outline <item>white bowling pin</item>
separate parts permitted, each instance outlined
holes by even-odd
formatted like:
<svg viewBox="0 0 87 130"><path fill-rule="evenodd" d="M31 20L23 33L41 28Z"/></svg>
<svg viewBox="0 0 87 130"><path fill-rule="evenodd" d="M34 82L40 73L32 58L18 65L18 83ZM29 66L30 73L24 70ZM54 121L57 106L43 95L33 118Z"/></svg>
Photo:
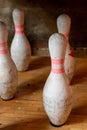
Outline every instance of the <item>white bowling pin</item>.
<svg viewBox="0 0 87 130"><path fill-rule="evenodd" d="M16 91L18 84L18 76L17 69L13 61L10 56L7 45L7 39L8 33L7 29L6 24L0 21L0 95L3 100L9 100L13 98L16 92Z"/></svg>
<svg viewBox="0 0 87 130"><path fill-rule="evenodd" d="M16 65L18 71L24 71L28 69L30 63L31 53L31 49L30 44L27 39L24 33L24 11L21 9L14 9L13 14L13 19L15 27L15 35L12 42L11 47L11 56Z"/></svg>
<svg viewBox="0 0 87 130"><path fill-rule="evenodd" d="M65 59L64 65L65 71L66 74L69 79L69 81L71 81L74 75L75 69L75 61L74 54L71 47L69 43L69 36L71 23L71 19L68 15L64 14L61 14L57 19L57 24L58 32L61 33L66 37L67 41L67 45Z"/></svg>
<svg viewBox="0 0 87 130"><path fill-rule="evenodd" d="M52 124L55 126L59 126L63 125L66 121L71 111L72 107L72 89L67 82L67 79L64 70L64 60L66 48L66 39L63 34L54 33L49 39L49 49L51 60L51 71L48 77L43 90L43 102L45 110L48 116L51 123Z"/></svg>

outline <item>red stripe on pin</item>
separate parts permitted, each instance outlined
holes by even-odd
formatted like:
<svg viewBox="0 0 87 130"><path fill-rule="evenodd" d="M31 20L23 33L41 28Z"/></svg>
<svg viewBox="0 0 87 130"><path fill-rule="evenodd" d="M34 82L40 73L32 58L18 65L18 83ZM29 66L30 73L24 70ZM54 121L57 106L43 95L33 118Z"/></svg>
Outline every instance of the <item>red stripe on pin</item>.
<svg viewBox="0 0 87 130"><path fill-rule="evenodd" d="M59 69L53 69L52 67L51 71L56 74L64 73L64 69L63 68Z"/></svg>
<svg viewBox="0 0 87 130"><path fill-rule="evenodd" d="M1 44L0 42L0 48L3 47L7 46L7 43L6 42L2 42Z"/></svg>
<svg viewBox="0 0 87 130"><path fill-rule="evenodd" d="M68 54L71 56L74 57L74 52L72 52Z"/></svg>
<svg viewBox="0 0 87 130"><path fill-rule="evenodd" d="M64 34L65 37L69 37L69 34L67 33Z"/></svg>
<svg viewBox="0 0 87 130"><path fill-rule="evenodd" d="M15 28L23 28L25 26L23 25L15 25Z"/></svg>
<svg viewBox="0 0 87 130"><path fill-rule="evenodd" d="M24 29L24 25L15 25L16 34L23 34L24 32L23 27ZM23 29L21 30L16 30L18 29Z"/></svg>
<svg viewBox="0 0 87 130"><path fill-rule="evenodd" d="M24 32L24 30L18 31L16 29L16 34L23 34Z"/></svg>
<svg viewBox="0 0 87 130"><path fill-rule="evenodd" d="M8 52L7 48L6 50L0 50L0 54L4 54L8 53Z"/></svg>
<svg viewBox="0 0 87 130"><path fill-rule="evenodd" d="M51 62L54 64L63 64L64 63L64 59L51 59Z"/></svg>

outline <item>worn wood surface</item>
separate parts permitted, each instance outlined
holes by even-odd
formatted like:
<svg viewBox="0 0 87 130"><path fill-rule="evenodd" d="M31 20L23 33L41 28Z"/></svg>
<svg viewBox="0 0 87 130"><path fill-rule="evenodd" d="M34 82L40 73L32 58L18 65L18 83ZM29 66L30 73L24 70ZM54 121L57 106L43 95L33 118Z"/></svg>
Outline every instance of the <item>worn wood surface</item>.
<svg viewBox="0 0 87 130"><path fill-rule="evenodd" d="M32 57L31 63L28 71L24 72L20 72L18 73L19 79L18 89L16 94L15 99L8 101L2 101L0 98L0 130L45 130L57 130L55 129L62 130L87 130L87 60L86 58L82 59L80 58L76 58L76 72L74 77L72 81L72 86L74 95L73 96L74 99L72 112L71 113L65 125L59 128L52 127L46 115L43 107L42 98L42 92L44 85L45 82L50 71L50 61L49 57Z"/></svg>

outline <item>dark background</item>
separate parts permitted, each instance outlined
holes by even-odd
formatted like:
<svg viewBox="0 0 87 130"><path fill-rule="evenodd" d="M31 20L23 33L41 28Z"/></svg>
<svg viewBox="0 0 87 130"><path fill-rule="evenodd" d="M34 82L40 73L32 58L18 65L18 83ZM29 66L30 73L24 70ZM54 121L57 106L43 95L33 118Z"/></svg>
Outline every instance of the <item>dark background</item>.
<svg viewBox="0 0 87 130"><path fill-rule="evenodd" d="M14 26L12 18L12 12L14 8L16 8L20 7L24 9L25 13L25 33L31 45L32 49L32 54L34 54L36 55L40 49L43 54L42 50L47 50L48 44L48 39L51 34L55 32L57 32L56 20L59 15L63 13L64 13L68 14L71 18L72 22L71 24L70 39L70 43L74 50L78 50L78 48L87 48L87 4L86 0L72 0L74 1L66 0L0 0L0 20L5 22L7 24L9 33L8 40L9 45L10 47L14 34ZM39 54L41 55L40 52Z"/></svg>

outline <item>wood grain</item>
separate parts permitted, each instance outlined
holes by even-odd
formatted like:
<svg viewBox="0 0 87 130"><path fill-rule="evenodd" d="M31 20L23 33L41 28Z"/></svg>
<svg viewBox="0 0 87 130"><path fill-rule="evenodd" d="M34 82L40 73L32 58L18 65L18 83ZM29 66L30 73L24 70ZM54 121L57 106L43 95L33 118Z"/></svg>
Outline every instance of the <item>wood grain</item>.
<svg viewBox="0 0 87 130"><path fill-rule="evenodd" d="M42 93L44 85L45 82L50 71L50 58L48 57L32 57L31 63L28 71L24 72L19 72L18 74L19 78L18 89L14 99L9 101L4 101L0 99L0 130L45 130L56 130L57 128L54 127L50 124L46 114L45 113L43 106L42 99ZM73 96L74 100L73 107L72 111L65 125L61 127L59 127L58 130L86 130L87 128L87 60L86 58L82 59L80 58L76 58L76 72L71 84L72 86L74 95Z"/></svg>

